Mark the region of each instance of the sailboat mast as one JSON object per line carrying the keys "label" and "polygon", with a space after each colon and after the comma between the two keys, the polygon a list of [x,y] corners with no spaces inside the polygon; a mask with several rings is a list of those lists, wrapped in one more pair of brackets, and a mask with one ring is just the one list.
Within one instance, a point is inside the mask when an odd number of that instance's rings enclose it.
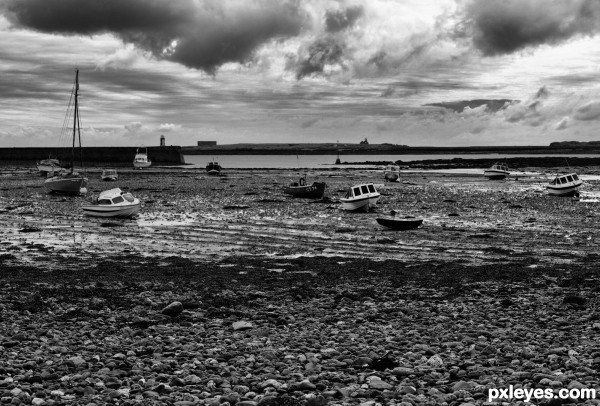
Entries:
{"label": "sailboat mast", "polygon": [[71,174],[74,169],[75,151],[75,147],[76,131],[78,119],[78,91],[79,87],[78,78],[79,71],[77,68],[76,71],[75,86],[74,101],[73,136],[72,144],[71,165]]}

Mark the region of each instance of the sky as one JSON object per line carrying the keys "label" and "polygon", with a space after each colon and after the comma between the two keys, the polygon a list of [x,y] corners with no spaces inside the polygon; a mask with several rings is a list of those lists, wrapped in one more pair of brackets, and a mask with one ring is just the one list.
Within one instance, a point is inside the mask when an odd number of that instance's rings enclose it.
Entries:
{"label": "sky", "polygon": [[74,81],[75,69],[79,69],[82,145],[87,146],[156,146],[163,134],[168,145],[196,145],[197,141],[215,140],[220,144],[276,142],[287,143],[341,142],[355,144],[367,138],[370,143],[388,143],[415,146],[546,145],[555,141],[600,141],[600,0],[126,0],[0,0],[0,142],[4,147],[55,146],[65,142],[63,124]]}

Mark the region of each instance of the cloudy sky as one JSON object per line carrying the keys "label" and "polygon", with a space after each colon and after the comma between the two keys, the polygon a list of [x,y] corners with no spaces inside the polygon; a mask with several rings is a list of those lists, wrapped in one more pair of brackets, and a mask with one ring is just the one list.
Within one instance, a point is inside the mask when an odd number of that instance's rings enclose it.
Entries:
{"label": "cloudy sky", "polygon": [[0,0],[0,141],[3,146],[57,146],[77,67],[80,71],[82,137],[84,145],[156,145],[162,133],[170,145],[194,145],[199,140],[217,140],[219,144],[250,142],[359,142],[366,137],[372,143],[440,146],[465,145],[542,145],[561,140],[600,140],[600,0],[125,0]]}

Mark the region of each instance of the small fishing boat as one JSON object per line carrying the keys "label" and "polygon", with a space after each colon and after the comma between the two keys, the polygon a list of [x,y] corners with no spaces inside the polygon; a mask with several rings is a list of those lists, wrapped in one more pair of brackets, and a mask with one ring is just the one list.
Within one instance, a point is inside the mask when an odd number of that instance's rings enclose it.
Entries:
{"label": "small fishing boat", "polygon": [[145,168],[151,166],[151,161],[148,157],[147,151],[147,147],[144,152],[140,152],[138,147],[137,151],[136,149],[136,154],[134,158],[133,164],[134,168]]}
{"label": "small fishing boat", "polygon": [[124,192],[119,188],[115,188],[100,192],[98,198],[93,202],[82,206],[84,213],[89,216],[98,217],[120,217],[125,218],[134,216],[139,212],[141,204],[139,199],[134,197],[131,193]]}
{"label": "small fishing boat", "polygon": [[101,175],[101,179],[104,181],[116,181],[118,178],[118,174],[116,170],[114,169],[104,169]]}
{"label": "small fishing boat", "polygon": [[385,167],[384,172],[384,177],[385,181],[388,181],[395,182],[399,180],[400,172],[399,174],[400,168],[400,167],[394,163],[390,163]]}
{"label": "small fishing boat", "polygon": [[[80,164],[83,170],[83,161],[81,151],[81,144],[80,121],[78,98],[79,86],[79,70],[76,69],[75,81],[72,92],[72,97],[73,103],[69,102],[66,115],[68,118],[72,113],[73,119],[71,156],[69,169],[61,169],[56,172],[47,172],[47,177],[44,183],[44,187],[50,192],[69,195],[76,195],[87,192],[86,186],[88,178],[74,171],[74,167],[76,144],[76,138],[80,139],[78,147],[79,151]],[[70,127],[68,130],[71,131]]]}
{"label": "small fishing boat", "polygon": [[511,174],[510,173],[508,167],[505,163],[500,163],[495,163],[489,168],[484,171],[484,176],[491,180],[497,180],[504,179]]}
{"label": "small fishing boat", "polygon": [[350,187],[347,192],[344,198],[340,198],[340,202],[342,203],[342,208],[349,211],[362,210],[367,211],[375,206],[380,197],[380,194],[372,183],[365,184],[361,184]]}
{"label": "small fishing boat", "polygon": [[323,198],[326,188],[326,183],[322,182],[314,182],[308,186],[306,179],[306,175],[301,176],[298,182],[294,182],[289,185],[284,187],[284,193],[291,195],[294,197],[307,198]]}
{"label": "small fishing boat", "polygon": [[407,218],[377,218],[376,220],[378,224],[394,230],[408,230],[417,228],[423,223],[423,219]]}
{"label": "small fishing boat", "polygon": [[570,197],[574,196],[578,193],[578,189],[583,183],[576,173],[570,173],[563,175],[557,175],[546,187],[549,195],[558,196]]}
{"label": "small fishing boat", "polygon": [[44,175],[51,173],[57,172],[63,169],[61,165],[59,160],[55,158],[50,158],[42,160],[36,162],[36,165],[39,172]]}
{"label": "small fishing boat", "polygon": [[208,175],[219,175],[221,171],[222,168],[218,162],[213,160],[206,165],[206,170]]}

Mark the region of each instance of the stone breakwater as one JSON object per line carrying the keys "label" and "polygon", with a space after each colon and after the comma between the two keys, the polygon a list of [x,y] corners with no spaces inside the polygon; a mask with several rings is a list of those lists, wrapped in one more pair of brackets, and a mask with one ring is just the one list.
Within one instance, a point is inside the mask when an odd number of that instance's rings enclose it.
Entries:
{"label": "stone breakwater", "polygon": [[[597,180],[586,180],[580,201],[546,196],[543,173],[495,183],[478,176],[423,173],[402,174],[402,183],[387,184],[375,213],[349,213],[339,209],[338,199],[349,185],[368,181],[382,183],[381,171],[355,170],[312,172],[309,178],[328,182],[329,200],[309,201],[285,196],[281,189],[299,174],[280,170],[229,171],[220,177],[208,177],[200,170],[120,171],[119,183],[101,183],[98,171],[90,173],[89,194],[117,186],[132,192],[144,202],[140,216],[133,220],[86,219],[79,207],[88,198],[47,195],[34,169],[17,167],[3,170],[0,179],[0,401],[9,404],[60,405],[367,405],[433,405],[464,406],[486,404],[489,388],[599,388],[600,330],[598,257],[600,212]],[[373,220],[392,211],[425,219],[421,228],[406,232],[388,231]]]}

